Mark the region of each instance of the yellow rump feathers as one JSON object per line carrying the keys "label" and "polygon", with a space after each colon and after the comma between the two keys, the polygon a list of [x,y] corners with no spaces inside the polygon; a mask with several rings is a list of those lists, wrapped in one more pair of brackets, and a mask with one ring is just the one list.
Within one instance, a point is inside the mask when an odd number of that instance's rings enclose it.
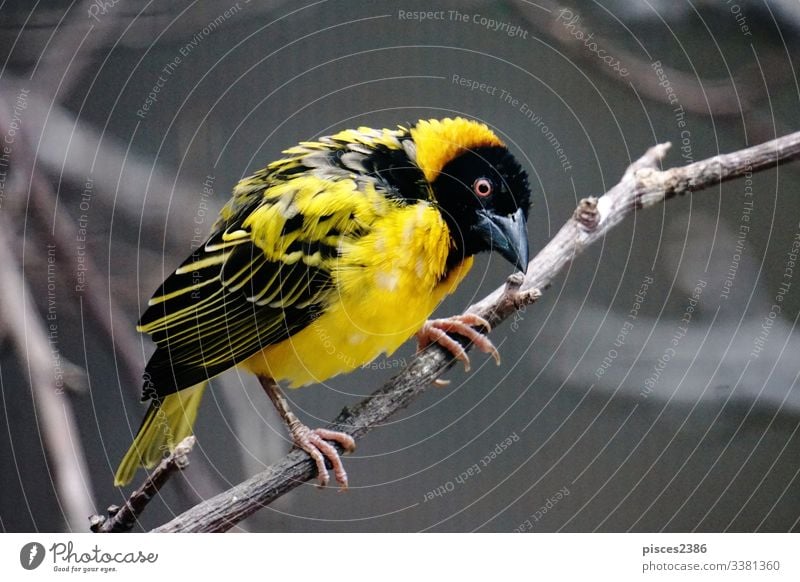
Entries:
{"label": "yellow rump feathers", "polygon": [[504,144],[485,124],[462,118],[449,118],[441,120],[422,120],[410,130],[416,149],[416,162],[429,182],[433,182],[441,171],[445,164],[453,159],[466,150],[487,146],[504,146]]}

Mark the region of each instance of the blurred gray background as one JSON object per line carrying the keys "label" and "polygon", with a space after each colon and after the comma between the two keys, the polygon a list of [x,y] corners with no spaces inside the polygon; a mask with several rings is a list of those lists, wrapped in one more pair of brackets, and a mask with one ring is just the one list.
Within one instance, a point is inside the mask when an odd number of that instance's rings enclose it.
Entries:
{"label": "blurred gray background", "polygon": [[[298,141],[359,125],[391,127],[423,118],[463,115],[481,119],[500,133],[529,172],[534,195],[530,223],[531,251],[541,249],[584,196],[600,194],[615,184],[629,163],[656,142],[673,142],[667,165],[679,165],[750,145],[799,129],[796,67],[800,11],[796,1],[680,2],[401,2],[332,0],[316,2],[125,2],[0,3],[0,238],[3,253],[0,379],[0,528],[4,531],[86,531],[88,514],[124,500],[125,491],[113,488],[113,472],[141,420],[140,373],[153,346],[133,328],[151,293],[205,235],[234,184]],[[800,529],[800,402],[797,322],[800,286],[792,264],[798,232],[800,165],[787,165],[637,213],[577,259],[538,302],[491,334],[503,355],[502,367],[475,353],[473,373],[453,368],[447,389],[431,388],[408,409],[368,435],[346,461],[352,489],[344,495],[305,484],[240,525],[250,531],[787,531]],[[139,526],[146,530],[262,469],[289,450],[284,429],[254,378],[232,371],[217,379],[202,406],[191,467],[150,504]],[[397,353],[351,375],[290,393],[295,408],[311,425],[324,423],[401,370],[414,352],[411,342]],[[458,313],[502,282],[510,267],[499,257],[482,256],[470,276],[437,313]],[[415,11],[436,11],[421,21]]]}

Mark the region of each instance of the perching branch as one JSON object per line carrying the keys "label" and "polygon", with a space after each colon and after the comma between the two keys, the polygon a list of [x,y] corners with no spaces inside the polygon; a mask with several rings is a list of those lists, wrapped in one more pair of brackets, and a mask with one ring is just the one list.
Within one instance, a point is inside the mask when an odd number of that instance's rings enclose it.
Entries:
{"label": "perching branch", "polygon": [[190,435],[181,441],[170,455],[163,460],[148,476],[143,485],[136,489],[122,507],[113,505],[108,508],[108,518],[98,515],[90,516],[90,529],[97,533],[118,533],[131,531],[137,519],[148,503],[158,492],[171,475],[186,468],[189,464],[189,455],[193,448],[196,441],[195,437]]}
{"label": "perching branch", "polygon": [[[685,166],[661,171],[659,166],[670,147],[669,143],[656,145],[628,167],[620,182],[601,197],[583,199],[571,218],[529,264],[527,276],[514,275],[502,286],[466,311],[484,316],[494,327],[523,306],[535,301],[539,294],[569,262],[591,244],[604,236],[633,210],[655,205],[677,195],[700,190],[743,175],[777,166],[781,162],[800,158],[800,131],[756,146],[728,154],[720,155]],[[315,476],[314,465],[305,453],[294,449],[279,462],[240,484],[192,508],[153,531],[158,532],[224,532],[287,492]],[[345,408],[330,427],[345,432],[358,439],[415,399],[454,362],[452,356],[436,346],[413,359],[410,366],[354,408]]]}

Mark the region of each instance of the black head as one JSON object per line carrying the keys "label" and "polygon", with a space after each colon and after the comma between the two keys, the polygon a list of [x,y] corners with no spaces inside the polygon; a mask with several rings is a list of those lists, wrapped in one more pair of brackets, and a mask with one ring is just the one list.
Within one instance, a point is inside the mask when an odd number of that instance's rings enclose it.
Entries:
{"label": "black head", "polygon": [[504,146],[490,146],[467,150],[446,164],[432,184],[434,196],[450,230],[454,248],[448,263],[455,264],[468,257],[483,251],[495,250],[521,271],[526,272],[528,260],[528,248],[526,224],[530,202],[530,196],[527,175],[516,160]]}

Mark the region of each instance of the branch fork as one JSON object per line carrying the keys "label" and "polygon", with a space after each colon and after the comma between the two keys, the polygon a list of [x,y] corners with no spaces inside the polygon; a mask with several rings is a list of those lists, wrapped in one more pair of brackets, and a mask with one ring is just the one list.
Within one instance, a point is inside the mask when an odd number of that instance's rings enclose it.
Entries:
{"label": "branch fork", "polygon": [[134,491],[122,507],[112,505],[107,510],[108,517],[94,515],[89,518],[91,531],[98,533],[110,533],[129,532],[134,526],[138,517],[152,498],[156,496],[158,492],[172,474],[184,470],[189,464],[189,456],[196,442],[196,438],[190,435],[177,444],[173,452],[161,462],[140,487]]}

